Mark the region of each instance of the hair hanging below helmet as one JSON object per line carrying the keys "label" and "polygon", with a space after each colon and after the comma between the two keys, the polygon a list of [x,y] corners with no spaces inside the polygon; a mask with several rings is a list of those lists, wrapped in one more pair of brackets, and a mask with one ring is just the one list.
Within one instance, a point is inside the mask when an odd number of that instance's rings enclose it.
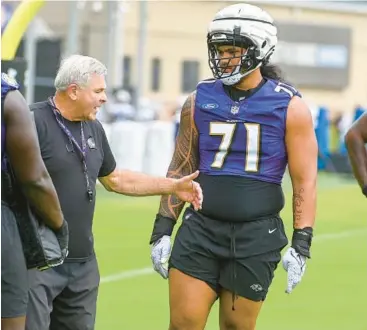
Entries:
{"label": "hair hanging below helmet", "polygon": [[[209,26],[207,38],[209,66],[215,78],[220,79],[227,85],[232,85],[237,83],[243,78],[261,66],[267,64],[274,51],[277,41],[277,28],[274,26],[272,17],[260,8],[252,5],[244,4],[235,4],[227,7],[217,13]],[[244,49],[240,56],[224,58],[219,55],[218,46],[228,46],[239,47]],[[231,60],[236,58],[239,60],[237,65],[231,64],[232,71],[228,74],[227,69]],[[227,62],[227,67],[223,67],[223,62]]]}
{"label": "hair hanging below helmet", "polygon": [[283,74],[281,70],[278,66],[270,64],[265,64],[260,67],[260,71],[263,77],[275,80],[284,82],[284,79]]}

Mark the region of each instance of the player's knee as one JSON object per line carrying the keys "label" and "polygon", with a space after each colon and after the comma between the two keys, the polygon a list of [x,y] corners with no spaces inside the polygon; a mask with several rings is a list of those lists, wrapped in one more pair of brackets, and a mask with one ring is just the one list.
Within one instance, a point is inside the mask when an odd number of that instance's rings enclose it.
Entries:
{"label": "player's knee", "polygon": [[246,319],[238,320],[230,319],[226,319],[221,322],[221,330],[255,330],[256,322],[256,320]]}
{"label": "player's knee", "polygon": [[196,316],[192,314],[188,313],[180,313],[179,315],[175,315],[171,316],[169,330],[194,330],[199,329],[199,325],[202,323],[200,319]]}

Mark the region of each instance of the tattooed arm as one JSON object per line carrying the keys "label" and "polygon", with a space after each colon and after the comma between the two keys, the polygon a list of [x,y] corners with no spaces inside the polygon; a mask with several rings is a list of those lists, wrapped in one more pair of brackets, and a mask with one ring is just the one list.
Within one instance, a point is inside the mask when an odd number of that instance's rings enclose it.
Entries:
{"label": "tattooed arm", "polygon": [[[353,170],[354,175],[362,189],[367,189],[367,153],[365,144],[367,143],[367,113],[364,113],[353,125],[348,131],[345,138],[346,145],[351,163]],[[365,193],[367,197],[367,191]]]}
{"label": "tattooed arm", "polygon": [[300,229],[308,227],[313,227],[315,219],[316,207],[316,199],[317,159],[318,149],[311,116],[310,112],[306,105],[300,97],[293,97],[288,107],[286,129],[286,142],[288,157],[288,163],[293,189],[293,225],[295,229]]}
{"label": "tattooed arm", "polygon": [[[175,150],[168,170],[167,177],[172,178],[180,178],[194,172],[198,169],[198,133],[194,121],[193,112],[195,100],[195,94],[191,94],[187,99],[182,108],[180,126],[176,142]],[[159,210],[159,214],[165,217],[168,217],[177,220],[186,202],[181,201],[174,195],[162,196]]]}
{"label": "tattooed arm", "polygon": [[290,101],[287,112],[285,144],[287,149],[289,173],[291,177],[293,189],[293,232],[291,244],[283,256],[282,264],[287,273],[287,287],[285,292],[290,294],[296,286],[300,283],[306,268],[306,260],[311,257],[310,248],[311,248],[316,209],[316,197],[317,163],[318,149],[311,114],[308,108],[302,99],[295,95]]}
{"label": "tattooed arm", "polygon": [[[167,177],[170,178],[181,178],[186,175],[195,172],[198,168],[199,159],[198,152],[198,133],[194,121],[194,113],[195,93],[192,93],[187,99],[182,108],[180,126],[176,141],[175,150],[168,170]],[[166,195],[161,198],[159,210],[155,221],[150,243],[153,243],[157,241],[165,235],[169,236],[172,234],[173,228],[185,204],[182,200],[178,199],[176,195]]]}

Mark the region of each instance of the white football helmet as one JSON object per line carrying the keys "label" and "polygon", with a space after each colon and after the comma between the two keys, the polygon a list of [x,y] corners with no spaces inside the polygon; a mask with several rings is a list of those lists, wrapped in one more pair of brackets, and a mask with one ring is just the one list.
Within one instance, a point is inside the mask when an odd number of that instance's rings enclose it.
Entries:
{"label": "white football helmet", "polygon": [[[257,6],[246,4],[236,4],[227,7],[219,11],[215,16],[209,26],[207,37],[209,64],[215,78],[220,79],[227,85],[232,85],[237,83],[243,78],[262,65],[266,64],[273,53],[277,42],[277,29],[271,16],[266,12]],[[245,48],[246,52],[240,56],[240,64],[234,67],[231,73],[225,72],[225,68],[221,67],[224,59],[218,55],[217,47],[222,45],[230,45]]]}

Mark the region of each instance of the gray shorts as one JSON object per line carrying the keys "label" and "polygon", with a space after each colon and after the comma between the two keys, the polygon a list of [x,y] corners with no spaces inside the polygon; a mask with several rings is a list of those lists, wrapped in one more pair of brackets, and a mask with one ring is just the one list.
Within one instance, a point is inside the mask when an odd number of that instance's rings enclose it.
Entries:
{"label": "gray shorts", "polygon": [[30,286],[29,301],[26,322],[26,330],[93,330],[95,325],[96,305],[100,276],[96,257],[86,262],[67,262],[62,265],[42,272],[33,270],[29,271],[29,282]]}
{"label": "gray shorts", "polygon": [[22,245],[19,234],[16,220],[14,215],[10,208],[2,202],[1,207],[1,318],[12,318],[26,316],[28,297],[28,287],[27,270]]}

